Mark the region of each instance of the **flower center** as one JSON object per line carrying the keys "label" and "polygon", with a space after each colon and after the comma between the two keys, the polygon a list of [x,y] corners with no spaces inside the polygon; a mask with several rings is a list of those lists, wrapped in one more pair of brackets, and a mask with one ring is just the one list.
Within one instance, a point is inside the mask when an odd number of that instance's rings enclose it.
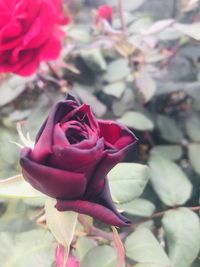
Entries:
{"label": "flower center", "polygon": [[65,131],[65,135],[66,137],[70,143],[71,144],[75,144],[80,142],[88,138],[88,134],[84,126],[84,125],[77,121],[68,121],[69,124]]}

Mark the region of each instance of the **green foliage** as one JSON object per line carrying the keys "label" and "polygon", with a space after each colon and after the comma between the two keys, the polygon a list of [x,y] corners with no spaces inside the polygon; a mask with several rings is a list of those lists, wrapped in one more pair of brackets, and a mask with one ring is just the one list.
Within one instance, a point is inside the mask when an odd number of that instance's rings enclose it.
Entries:
{"label": "green foliage", "polygon": [[[105,119],[113,119],[128,126],[139,137],[139,142],[129,153],[124,163],[119,164],[111,170],[108,176],[112,197],[118,209],[132,220],[134,225],[127,229],[120,229],[119,234],[125,246],[127,267],[199,267],[200,239],[199,213],[200,185],[200,83],[199,46],[200,34],[198,18],[198,9],[199,1],[122,0],[124,11],[119,17],[117,0],[107,1],[98,1],[99,5],[106,2],[114,6],[114,15],[112,24],[105,23],[99,24],[92,17],[96,1],[80,1],[70,1],[69,9],[75,21],[67,30],[67,35],[61,57],[62,65],[52,64],[51,71],[44,66],[37,76],[26,79],[15,76],[3,76],[0,83],[0,180],[20,173],[18,164],[19,150],[11,141],[19,143],[15,127],[16,122],[27,121],[23,126],[24,134],[28,132],[33,140],[49,109],[56,101],[64,96],[66,91],[70,91],[78,97],[81,102],[88,103],[97,117]],[[49,233],[36,227],[35,220],[44,218],[39,216],[45,198],[25,182],[21,176],[17,176],[13,179],[0,182],[0,238],[1,242],[0,257],[0,265],[7,267],[41,266],[48,267],[53,266],[53,252],[55,240]],[[81,267],[117,267],[117,252],[114,248],[111,229],[97,222],[92,223],[87,217],[75,227],[76,215],[69,213],[59,213],[54,207],[55,202],[46,203],[47,224],[56,239],[68,249],[74,233],[75,234],[70,251],[81,261]],[[90,4],[85,7],[82,2]]]}

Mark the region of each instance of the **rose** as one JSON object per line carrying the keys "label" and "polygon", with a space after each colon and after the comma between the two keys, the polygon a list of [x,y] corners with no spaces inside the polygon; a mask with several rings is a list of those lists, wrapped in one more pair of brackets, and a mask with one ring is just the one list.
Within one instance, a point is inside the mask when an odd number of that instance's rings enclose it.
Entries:
{"label": "rose", "polygon": [[101,5],[103,6],[99,6],[97,12],[98,19],[99,18],[104,19],[110,22],[111,22],[113,14],[113,10],[111,6],[107,5]]}
{"label": "rose", "polygon": [[117,212],[112,201],[106,176],[109,171],[123,158],[127,150],[136,142],[136,138],[129,129],[115,122],[95,119],[91,111],[89,106],[85,104],[81,105],[72,96],[68,95],[67,99],[59,102],[53,107],[46,121],[41,128],[37,136],[35,145],[33,149],[26,147],[22,149],[20,162],[22,167],[22,172],[26,180],[34,187],[45,194],[57,199],[56,208],[60,211],[72,210],[81,213],[90,215],[108,224],[119,226],[127,226],[131,222]]}
{"label": "rose", "polygon": [[80,267],[80,264],[77,258],[74,256],[70,254],[69,255],[66,262],[65,261],[65,253],[66,253],[64,248],[63,246],[59,244],[59,246],[58,244],[55,250],[55,267]]}
{"label": "rose", "polygon": [[63,24],[64,19],[61,7],[62,0],[0,0],[0,72],[12,72],[24,76],[30,75],[35,72],[38,66],[41,61],[47,61],[58,58],[61,48],[61,41],[64,33],[59,28],[59,24]]}

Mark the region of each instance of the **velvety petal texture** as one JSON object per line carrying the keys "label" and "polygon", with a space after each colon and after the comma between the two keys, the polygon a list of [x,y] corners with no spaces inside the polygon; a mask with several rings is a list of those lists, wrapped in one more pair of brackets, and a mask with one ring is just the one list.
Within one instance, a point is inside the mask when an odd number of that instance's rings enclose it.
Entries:
{"label": "velvety petal texture", "polygon": [[[38,66],[41,61],[49,61],[58,57],[61,49],[61,42],[64,35],[59,26],[64,22],[64,15],[62,9],[62,0],[0,0],[0,72],[12,72],[24,76],[28,76],[35,72]],[[65,19],[66,23],[70,21]]]}
{"label": "velvety petal texture", "polygon": [[118,226],[128,226],[131,222],[119,213],[113,204],[107,179],[108,172],[119,162],[123,159],[128,149],[135,144],[137,139],[129,129],[122,125],[112,121],[97,120],[93,115],[89,106],[85,104],[80,105],[76,99],[69,94],[66,99],[55,104],[52,108],[46,120],[39,131],[37,136],[35,145],[33,149],[26,147],[22,149],[20,162],[25,179],[35,188],[45,194],[57,199],[56,208],[60,211],[64,211],[71,210],[92,216],[108,224]]}

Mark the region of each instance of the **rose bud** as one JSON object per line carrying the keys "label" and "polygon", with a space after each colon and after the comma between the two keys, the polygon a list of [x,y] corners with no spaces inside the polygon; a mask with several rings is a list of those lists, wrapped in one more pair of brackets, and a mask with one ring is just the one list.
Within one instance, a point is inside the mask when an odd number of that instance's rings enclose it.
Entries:
{"label": "rose bud", "polygon": [[103,6],[99,6],[97,12],[98,19],[99,18],[104,19],[110,22],[112,21],[113,14],[113,10],[111,6],[109,5],[101,5]]}
{"label": "rose bud", "polygon": [[0,72],[12,72],[24,76],[32,75],[38,67],[41,61],[47,61],[55,59],[58,57],[61,49],[61,42],[64,34],[58,26],[63,23],[64,17],[62,10],[62,0],[1,0],[0,3]]}
{"label": "rose bud", "polygon": [[80,105],[74,97],[69,95],[66,99],[55,104],[51,110],[47,119],[39,131],[34,148],[26,147],[22,149],[20,161],[24,177],[33,187],[47,195],[57,200],[56,208],[60,211],[65,211],[69,210],[89,215],[100,220],[105,223],[117,226],[128,226],[131,222],[118,212],[113,204],[106,175],[117,163],[123,159],[128,149],[132,147],[137,140],[133,133],[126,127],[113,121],[99,120],[94,117],[89,106],[85,104]]}

